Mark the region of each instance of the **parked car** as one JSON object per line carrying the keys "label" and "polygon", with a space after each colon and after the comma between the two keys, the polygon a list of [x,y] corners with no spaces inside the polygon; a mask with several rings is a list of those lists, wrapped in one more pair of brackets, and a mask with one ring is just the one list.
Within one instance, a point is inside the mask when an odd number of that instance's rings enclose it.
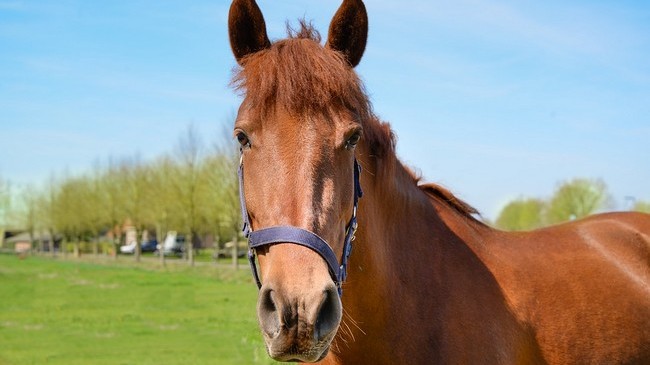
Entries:
{"label": "parked car", "polygon": [[[213,255],[213,259],[221,258],[232,257],[233,248],[234,242],[230,241],[225,243],[223,248],[217,250]],[[241,258],[247,255],[248,249],[248,241],[238,241],[238,245],[237,256]]]}
{"label": "parked car", "polygon": [[141,252],[155,252],[157,249],[158,243],[156,239],[151,239],[151,240],[144,242],[141,245]]}
{"label": "parked car", "polygon": [[[158,244],[156,239],[146,241],[142,242],[140,248],[142,252],[155,252],[157,248]],[[136,247],[136,242],[132,241],[130,244],[124,245],[120,247],[120,252],[124,254],[134,254]]]}
{"label": "parked car", "polygon": [[133,254],[135,251],[136,245],[136,241],[131,241],[131,242],[122,246],[120,246],[120,253],[125,254]]}
{"label": "parked car", "polygon": [[185,250],[185,237],[179,234],[175,231],[169,231],[162,245],[159,244],[157,245],[156,254],[158,254],[162,251],[165,256],[175,255],[178,256],[182,255]]}

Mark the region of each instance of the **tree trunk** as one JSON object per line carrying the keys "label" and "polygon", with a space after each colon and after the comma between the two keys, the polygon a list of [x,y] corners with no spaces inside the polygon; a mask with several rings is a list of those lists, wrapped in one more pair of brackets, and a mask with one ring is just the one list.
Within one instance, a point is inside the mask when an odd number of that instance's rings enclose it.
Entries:
{"label": "tree trunk", "polygon": [[213,250],[213,256],[214,264],[217,265],[218,265],[219,261],[220,241],[220,237],[218,233],[215,233],[214,237]]}
{"label": "tree trunk", "polygon": [[44,241],[44,237],[43,239],[44,234],[43,233],[43,229],[39,230],[39,246],[38,248],[39,254],[42,254],[44,251],[45,246]]}
{"label": "tree trunk", "polygon": [[99,254],[98,242],[98,238],[96,234],[94,234],[93,239],[93,255],[96,259]]}
{"label": "tree trunk", "polygon": [[61,242],[60,247],[61,245],[60,250],[64,259],[67,257],[67,237],[64,237]]}
{"label": "tree trunk", "polygon": [[136,262],[140,262],[141,260],[141,241],[139,238],[138,233],[141,233],[142,231],[136,228],[135,241],[136,239],[134,253],[135,260]]}
{"label": "tree trunk", "polygon": [[53,229],[49,229],[50,237],[50,244],[49,242],[51,256],[54,257],[56,256],[55,247],[55,236],[54,231]]}
{"label": "tree trunk", "polygon": [[233,268],[236,269],[240,268],[239,267],[238,254],[238,231],[233,232],[233,237],[232,260]]}
{"label": "tree trunk", "polygon": [[34,229],[32,228],[30,228],[29,232],[30,244],[30,248],[28,254],[33,255],[35,250],[34,243],[35,245],[34,233]]}
{"label": "tree trunk", "polygon": [[188,262],[190,266],[194,266],[194,260],[193,239],[193,235],[190,230],[186,238],[186,249],[188,257]]}
{"label": "tree trunk", "polygon": [[115,261],[116,260],[118,259],[118,255],[121,232],[119,235],[114,229],[113,236],[113,250],[112,254]]}
{"label": "tree trunk", "polygon": [[164,242],[166,237],[163,237],[162,229],[159,223],[156,227],[156,234],[159,250],[158,248],[158,253],[160,256],[160,263],[163,268],[166,265],[164,251]]}
{"label": "tree trunk", "polygon": [[80,249],[80,238],[78,235],[74,243],[74,256],[75,258],[79,258],[81,256]]}

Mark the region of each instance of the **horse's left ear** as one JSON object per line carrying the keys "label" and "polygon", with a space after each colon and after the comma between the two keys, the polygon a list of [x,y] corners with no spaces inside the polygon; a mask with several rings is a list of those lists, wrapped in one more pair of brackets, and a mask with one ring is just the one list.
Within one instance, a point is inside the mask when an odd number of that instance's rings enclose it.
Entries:
{"label": "horse's left ear", "polygon": [[368,18],[365,6],[361,0],[344,0],[341,6],[336,13],[330,25],[326,47],[336,50],[344,54],[351,66],[354,67],[359,63],[363,55],[366,45],[368,30]]}

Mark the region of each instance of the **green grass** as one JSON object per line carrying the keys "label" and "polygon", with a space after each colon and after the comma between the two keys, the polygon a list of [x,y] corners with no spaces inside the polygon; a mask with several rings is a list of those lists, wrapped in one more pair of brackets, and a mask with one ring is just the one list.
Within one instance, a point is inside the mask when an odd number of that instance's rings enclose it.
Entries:
{"label": "green grass", "polygon": [[63,365],[140,364],[163,365],[184,364],[273,364],[266,354],[256,321],[255,309],[256,289],[246,270],[234,271],[229,268],[209,266],[190,268],[180,265],[172,265],[160,270],[155,264],[105,263],[75,262],[32,257],[21,260],[16,256],[0,255],[0,365],[59,364]]}

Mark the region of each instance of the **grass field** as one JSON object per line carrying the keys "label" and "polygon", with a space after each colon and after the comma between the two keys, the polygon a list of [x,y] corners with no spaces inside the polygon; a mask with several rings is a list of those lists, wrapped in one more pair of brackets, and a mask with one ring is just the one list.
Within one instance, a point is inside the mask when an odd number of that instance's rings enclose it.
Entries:
{"label": "grass field", "polygon": [[31,257],[22,260],[12,255],[0,255],[0,365],[32,365],[50,364],[73,365],[114,365],[149,364],[153,365],[194,364],[274,364],[267,357],[255,318],[256,287],[250,282],[249,271],[210,266],[190,268],[178,265],[170,265],[165,269],[159,269],[155,264],[96,263],[54,260],[49,258]]}

